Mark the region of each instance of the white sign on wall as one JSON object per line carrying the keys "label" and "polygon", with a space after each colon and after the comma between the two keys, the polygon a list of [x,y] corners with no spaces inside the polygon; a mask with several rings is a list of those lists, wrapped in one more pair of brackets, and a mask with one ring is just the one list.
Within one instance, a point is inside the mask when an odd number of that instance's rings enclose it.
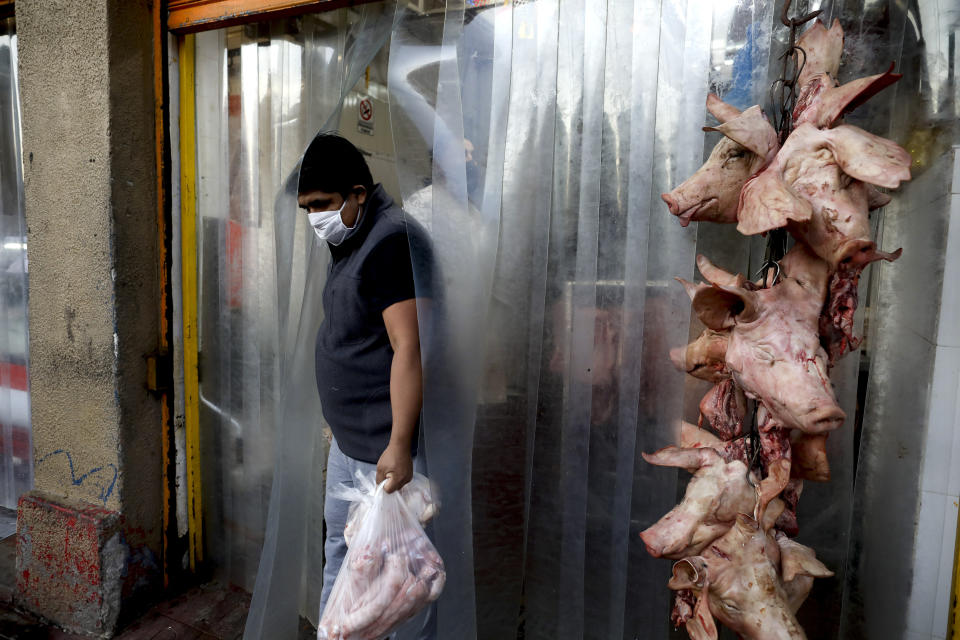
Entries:
{"label": "white sign on wall", "polygon": [[370,135],[374,135],[374,107],[373,100],[369,97],[362,97],[358,103],[358,131],[365,134]]}

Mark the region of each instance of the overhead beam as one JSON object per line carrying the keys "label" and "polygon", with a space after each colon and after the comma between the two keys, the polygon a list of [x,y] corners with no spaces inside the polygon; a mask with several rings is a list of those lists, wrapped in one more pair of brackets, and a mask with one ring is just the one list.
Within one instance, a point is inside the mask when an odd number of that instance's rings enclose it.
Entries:
{"label": "overhead beam", "polygon": [[370,3],[377,0],[169,0],[168,30],[179,33],[187,33],[294,15],[332,10],[344,7]]}

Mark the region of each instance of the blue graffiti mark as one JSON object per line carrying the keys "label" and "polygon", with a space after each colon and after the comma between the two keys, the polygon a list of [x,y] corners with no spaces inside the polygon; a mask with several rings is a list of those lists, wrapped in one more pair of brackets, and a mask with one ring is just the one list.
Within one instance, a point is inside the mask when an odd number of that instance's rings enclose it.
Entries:
{"label": "blue graffiti mark", "polygon": [[[52,452],[41,457],[37,462],[38,465],[43,463],[49,458],[61,454],[66,456],[68,463],[71,477],[71,481],[74,486],[81,486],[89,478],[93,477],[93,483],[100,491],[99,500],[106,504],[114,489],[118,476],[118,469],[115,464],[110,463],[93,469],[77,477],[73,460],[71,455],[68,451],[60,449]],[[100,475],[102,472],[112,470],[113,474],[108,483],[96,480],[103,479],[110,477],[108,472],[104,474]]]}

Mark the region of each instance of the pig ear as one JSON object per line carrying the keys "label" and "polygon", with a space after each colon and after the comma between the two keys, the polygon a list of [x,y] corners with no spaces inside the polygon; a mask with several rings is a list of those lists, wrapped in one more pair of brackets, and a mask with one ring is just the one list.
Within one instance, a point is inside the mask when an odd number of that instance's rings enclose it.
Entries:
{"label": "pig ear", "polygon": [[764,531],[768,531],[775,525],[776,521],[786,508],[786,505],[781,498],[775,498],[769,502],[762,516],[761,526]]}
{"label": "pig ear", "polygon": [[822,127],[830,127],[840,118],[863,104],[872,97],[887,87],[898,81],[903,75],[891,73],[895,65],[891,64],[887,72],[854,80],[839,87],[828,88],[822,93],[818,123]]}
{"label": "pig ear", "polygon": [[736,117],[724,122],[719,127],[704,127],[704,131],[718,131],[768,162],[779,147],[776,131],[772,127],[759,106],[754,105]]}
{"label": "pig ear", "polygon": [[737,230],[744,235],[755,235],[785,226],[789,221],[806,222],[812,218],[813,210],[809,202],[794,195],[789,189],[774,166],[770,166],[746,182],[740,193],[737,216],[738,221]]}
{"label": "pig ear", "polygon": [[723,441],[708,431],[685,421],[681,421],[681,447],[686,448],[698,448],[707,447],[715,449],[723,445]]}
{"label": "pig ear", "polygon": [[815,20],[813,26],[806,30],[796,43],[808,54],[798,81],[798,86],[803,86],[812,75],[825,72],[835,77],[837,74],[843,49],[844,34],[839,22],[836,18],[829,30],[819,20]]}
{"label": "pig ear", "polygon": [[790,460],[781,458],[768,463],[768,476],[759,482],[758,501],[756,512],[756,516],[759,520],[763,530],[768,531],[785,508],[785,504],[776,498],[786,486],[790,479]]}
{"label": "pig ear", "polygon": [[672,575],[668,583],[668,588],[672,590],[697,589],[702,589],[706,583],[707,577],[707,564],[706,559],[701,556],[690,556],[674,563],[672,570]]}
{"label": "pig ear", "polygon": [[707,281],[714,285],[727,286],[735,286],[740,283],[738,277],[718,267],[702,254],[698,254],[696,258],[697,268]]}
{"label": "pig ear", "polygon": [[713,617],[709,607],[709,583],[705,583],[704,587],[701,591],[699,597],[695,606],[693,615],[688,619],[685,626],[690,640],[718,640],[719,634]]}
{"label": "pig ear", "polygon": [[739,109],[722,101],[719,97],[712,93],[707,95],[706,106],[707,109],[719,122],[724,123],[735,118],[741,114]]}
{"label": "pig ear", "polygon": [[874,185],[889,188],[897,188],[901,181],[910,180],[911,156],[907,151],[892,141],[879,137],[852,125],[842,125],[821,132],[826,146],[833,154],[842,170],[853,178]]}
{"label": "pig ear", "polygon": [[681,448],[674,446],[668,446],[652,454],[642,453],[642,457],[649,463],[659,466],[674,467],[682,468],[694,471],[704,466],[714,463],[720,459],[716,451],[708,448]]}
{"label": "pig ear", "polygon": [[695,297],[697,291],[704,288],[709,288],[709,285],[705,285],[701,283],[695,283],[691,282],[679,277],[677,277],[674,279],[681,283],[691,300]]}
{"label": "pig ear", "polygon": [[833,577],[834,573],[827,568],[824,564],[817,559],[814,550],[796,542],[783,535],[777,535],[777,542],[780,548],[781,558],[781,574],[784,582],[789,582],[798,576],[809,576],[815,578]]}
{"label": "pig ear", "polygon": [[698,291],[693,301],[692,306],[700,321],[710,329],[719,330],[731,328],[738,322],[749,322],[757,317],[759,310],[759,302],[756,293],[739,287],[731,286],[716,286]]}

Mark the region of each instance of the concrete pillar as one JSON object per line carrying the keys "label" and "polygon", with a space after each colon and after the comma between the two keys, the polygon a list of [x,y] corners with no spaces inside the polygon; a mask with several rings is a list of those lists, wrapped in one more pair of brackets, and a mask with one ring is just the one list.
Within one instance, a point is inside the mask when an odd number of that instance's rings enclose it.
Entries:
{"label": "concrete pillar", "polygon": [[[158,582],[162,533],[162,474],[160,402],[146,390],[146,355],[158,349],[159,296],[151,2],[146,0],[16,0],[29,267],[31,388],[36,491],[22,499],[18,524],[18,602],[37,613],[71,629],[109,637],[126,606]],[[66,553],[71,553],[71,567],[64,564]]]}

